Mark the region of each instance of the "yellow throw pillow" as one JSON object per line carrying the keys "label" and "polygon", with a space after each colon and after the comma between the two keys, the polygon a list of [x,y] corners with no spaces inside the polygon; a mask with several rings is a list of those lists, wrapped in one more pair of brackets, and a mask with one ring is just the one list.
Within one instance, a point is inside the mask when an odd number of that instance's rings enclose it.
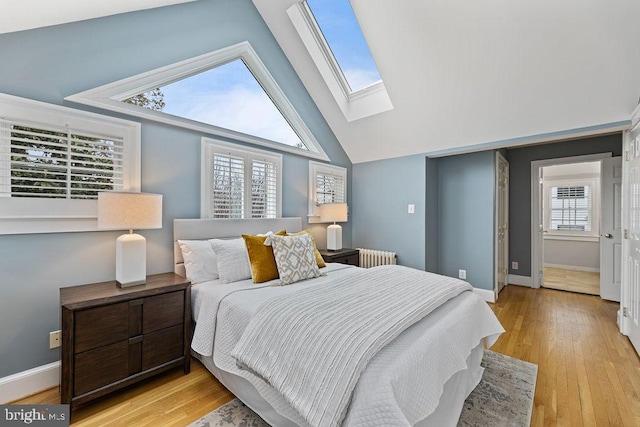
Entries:
{"label": "yellow throw pillow", "polygon": [[288,233],[285,235],[292,236],[296,236],[304,234],[309,234],[311,237],[312,243],[317,264],[319,268],[323,268],[326,267],[324,260],[318,250],[313,236],[308,229],[295,233]]}
{"label": "yellow throw pillow", "polygon": [[[272,247],[263,245],[268,236],[246,235],[242,235],[245,242],[249,258],[253,283],[261,283],[279,278],[278,271],[274,256]],[[287,231],[282,230],[275,233],[276,235],[285,236]]]}

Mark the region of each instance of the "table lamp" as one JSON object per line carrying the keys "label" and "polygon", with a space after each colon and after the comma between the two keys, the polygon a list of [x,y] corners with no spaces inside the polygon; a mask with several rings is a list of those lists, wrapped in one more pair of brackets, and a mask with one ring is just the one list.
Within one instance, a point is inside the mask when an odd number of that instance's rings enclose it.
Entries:
{"label": "table lamp", "polygon": [[146,284],[146,241],[143,236],[133,233],[133,229],[157,229],[162,227],[162,195],[156,194],[125,192],[98,192],[98,228],[119,230],[128,229],[130,233],[121,235],[116,242],[116,279],[118,286],[123,287]]}
{"label": "table lamp", "polygon": [[348,207],[346,203],[328,203],[318,206],[317,211],[319,214],[322,222],[333,222],[333,224],[327,227],[327,250],[338,250],[342,249],[342,227],[335,222],[346,222],[348,219]]}

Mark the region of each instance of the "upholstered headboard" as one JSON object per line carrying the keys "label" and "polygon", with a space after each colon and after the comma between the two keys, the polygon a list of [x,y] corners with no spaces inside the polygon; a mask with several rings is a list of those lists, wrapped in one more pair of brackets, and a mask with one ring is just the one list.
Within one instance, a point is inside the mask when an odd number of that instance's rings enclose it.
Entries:
{"label": "upholstered headboard", "polygon": [[178,244],[178,240],[206,240],[214,238],[227,238],[238,237],[244,234],[257,234],[269,231],[275,232],[284,229],[290,232],[296,232],[302,230],[302,220],[299,216],[289,218],[247,219],[174,219],[174,272],[179,275],[186,276],[182,254]]}

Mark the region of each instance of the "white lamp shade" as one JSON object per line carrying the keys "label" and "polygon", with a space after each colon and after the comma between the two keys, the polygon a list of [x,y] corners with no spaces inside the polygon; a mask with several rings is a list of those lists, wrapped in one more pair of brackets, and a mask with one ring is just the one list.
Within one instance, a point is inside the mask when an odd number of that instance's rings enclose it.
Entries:
{"label": "white lamp shade", "polygon": [[145,193],[119,192],[100,192],[98,195],[98,228],[105,229],[136,230],[143,229],[153,229],[162,228],[162,195]]}
{"label": "white lamp shade", "polygon": [[348,221],[348,207],[346,203],[329,203],[318,206],[317,211],[319,214],[322,222],[344,222]]}

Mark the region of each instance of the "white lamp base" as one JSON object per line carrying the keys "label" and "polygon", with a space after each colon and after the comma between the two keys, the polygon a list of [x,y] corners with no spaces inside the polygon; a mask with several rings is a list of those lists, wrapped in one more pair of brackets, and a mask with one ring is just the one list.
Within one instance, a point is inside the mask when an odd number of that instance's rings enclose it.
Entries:
{"label": "white lamp base", "polygon": [[126,287],[144,284],[146,283],[146,240],[143,236],[136,234],[123,234],[116,240],[116,280],[119,287]]}
{"label": "white lamp base", "polygon": [[327,226],[327,250],[338,250],[342,249],[342,226],[335,224]]}

